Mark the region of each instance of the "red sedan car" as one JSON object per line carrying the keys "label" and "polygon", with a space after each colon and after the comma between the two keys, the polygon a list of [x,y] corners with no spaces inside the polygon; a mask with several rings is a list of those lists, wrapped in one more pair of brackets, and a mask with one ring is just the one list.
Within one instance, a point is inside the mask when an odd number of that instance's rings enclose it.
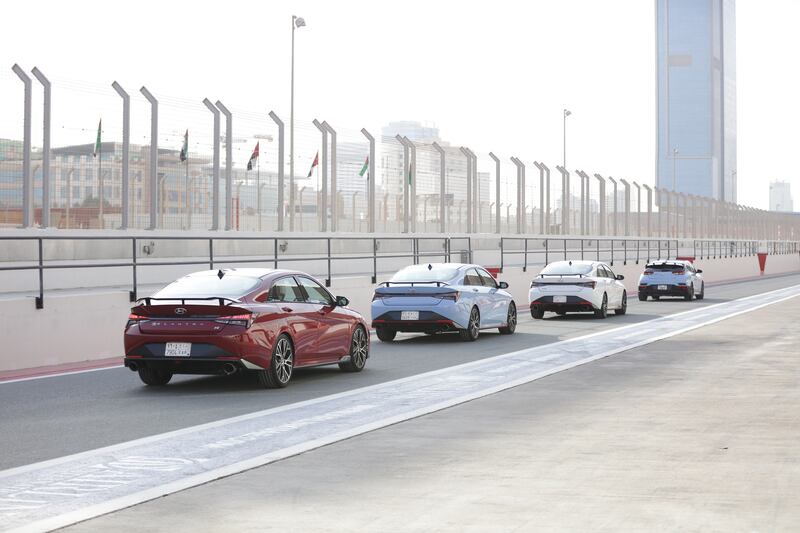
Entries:
{"label": "red sedan car", "polygon": [[196,272],[179,279],[148,298],[140,299],[132,309],[125,330],[125,366],[138,373],[144,384],[156,386],[166,385],[174,374],[231,374],[243,371],[254,371],[262,385],[268,388],[286,387],[296,368],[338,363],[343,371],[358,372],[363,369],[369,354],[369,338],[367,324],[361,315],[348,307],[348,300],[342,296],[334,297],[310,275],[295,271],[247,268]]}

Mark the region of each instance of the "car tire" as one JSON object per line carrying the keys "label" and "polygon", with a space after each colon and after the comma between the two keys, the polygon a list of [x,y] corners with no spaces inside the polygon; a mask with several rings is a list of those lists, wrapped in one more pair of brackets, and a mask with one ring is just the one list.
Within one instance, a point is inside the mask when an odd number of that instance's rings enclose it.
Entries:
{"label": "car tire", "polygon": [[542,319],[544,315],[544,310],[539,307],[532,307],[530,311],[533,319]]}
{"label": "car tire", "polygon": [[704,282],[701,283],[701,288],[700,293],[699,293],[694,297],[698,300],[703,300],[704,298]]}
{"label": "car tire", "polygon": [[594,314],[595,318],[603,319],[607,318],[608,314],[608,302],[607,295],[608,294],[604,293],[602,301],[600,308],[594,310]]}
{"label": "car tire", "polygon": [[173,373],[166,370],[163,370],[147,366],[143,366],[138,369],[138,375],[143,383],[149,386],[166,386],[173,376]]}
{"label": "car tire", "polygon": [[477,307],[473,307],[470,313],[468,324],[466,329],[459,330],[460,339],[464,341],[473,342],[478,339],[480,326],[480,315]]}
{"label": "car tire", "polygon": [[341,370],[347,372],[360,372],[364,367],[369,354],[369,342],[366,332],[362,326],[357,326],[353,332],[350,345],[349,360],[338,364]]}
{"label": "car tire", "polygon": [[615,310],[615,314],[618,315],[625,315],[627,310],[627,295],[626,291],[623,291],[622,298],[622,300],[620,308]]}
{"label": "car tire", "polygon": [[265,388],[273,389],[286,387],[291,379],[293,373],[294,357],[294,348],[289,336],[285,334],[281,334],[277,338],[273,347],[269,368],[258,371],[258,382]]}
{"label": "car tire", "polygon": [[379,340],[383,342],[390,342],[394,340],[396,336],[397,332],[393,329],[386,326],[375,326],[376,334]]}
{"label": "car tire", "polygon": [[639,301],[643,301],[641,302],[647,301],[647,295],[645,294],[639,293],[638,296]]}
{"label": "car tire", "polygon": [[690,301],[694,299],[694,289],[693,285],[691,285],[688,292],[687,293],[684,297],[685,301]]}
{"label": "car tire", "polygon": [[509,303],[507,315],[507,322],[505,327],[500,327],[499,330],[500,334],[509,335],[513,334],[515,331],[517,323],[517,312],[516,307],[513,301]]}

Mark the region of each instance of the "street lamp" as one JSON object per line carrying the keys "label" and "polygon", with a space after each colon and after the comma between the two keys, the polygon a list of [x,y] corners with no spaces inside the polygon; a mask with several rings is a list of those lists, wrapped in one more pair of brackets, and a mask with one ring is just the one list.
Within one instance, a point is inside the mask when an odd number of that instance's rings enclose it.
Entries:
{"label": "street lamp", "polygon": [[303,18],[292,15],[291,61],[291,80],[290,125],[290,152],[289,156],[290,174],[290,191],[289,195],[290,215],[290,231],[294,231],[295,200],[294,197],[295,193],[294,174],[294,59],[295,39],[294,34],[296,28],[304,27],[306,25]]}
{"label": "street lamp", "polygon": [[568,109],[563,109],[563,162],[562,167],[566,169],[566,117],[571,116],[571,111],[567,110]]}

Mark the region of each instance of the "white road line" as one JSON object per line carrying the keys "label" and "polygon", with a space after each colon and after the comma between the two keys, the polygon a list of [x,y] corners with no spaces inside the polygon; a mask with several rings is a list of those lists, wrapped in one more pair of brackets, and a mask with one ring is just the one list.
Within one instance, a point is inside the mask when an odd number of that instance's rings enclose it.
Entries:
{"label": "white road line", "polygon": [[[599,359],[688,331],[800,295],[800,285],[709,306],[538,347],[526,349],[379,384],[236,417],[0,472],[0,529],[39,531],[61,527],[281,459],[373,430],[485,396]],[[694,319],[701,312],[710,317],[702,322]],[[633,327],[639,328],[637,337],[630,334]]]}

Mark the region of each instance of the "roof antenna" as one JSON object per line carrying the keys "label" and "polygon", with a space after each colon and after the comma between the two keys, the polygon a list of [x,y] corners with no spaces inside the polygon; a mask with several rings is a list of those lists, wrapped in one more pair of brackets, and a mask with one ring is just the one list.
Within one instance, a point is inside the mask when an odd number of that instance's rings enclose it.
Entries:
{"label": "roof antenna", "polygon": [[428,264],[428,269],[429,271],[432,270],[432,265],[430,264]]}
{"label": "roof antenna", "polygon": [[223,278],[225,274],[223,270],[221,269],[219,269],[217,275],[219,279],[221,279]]}

